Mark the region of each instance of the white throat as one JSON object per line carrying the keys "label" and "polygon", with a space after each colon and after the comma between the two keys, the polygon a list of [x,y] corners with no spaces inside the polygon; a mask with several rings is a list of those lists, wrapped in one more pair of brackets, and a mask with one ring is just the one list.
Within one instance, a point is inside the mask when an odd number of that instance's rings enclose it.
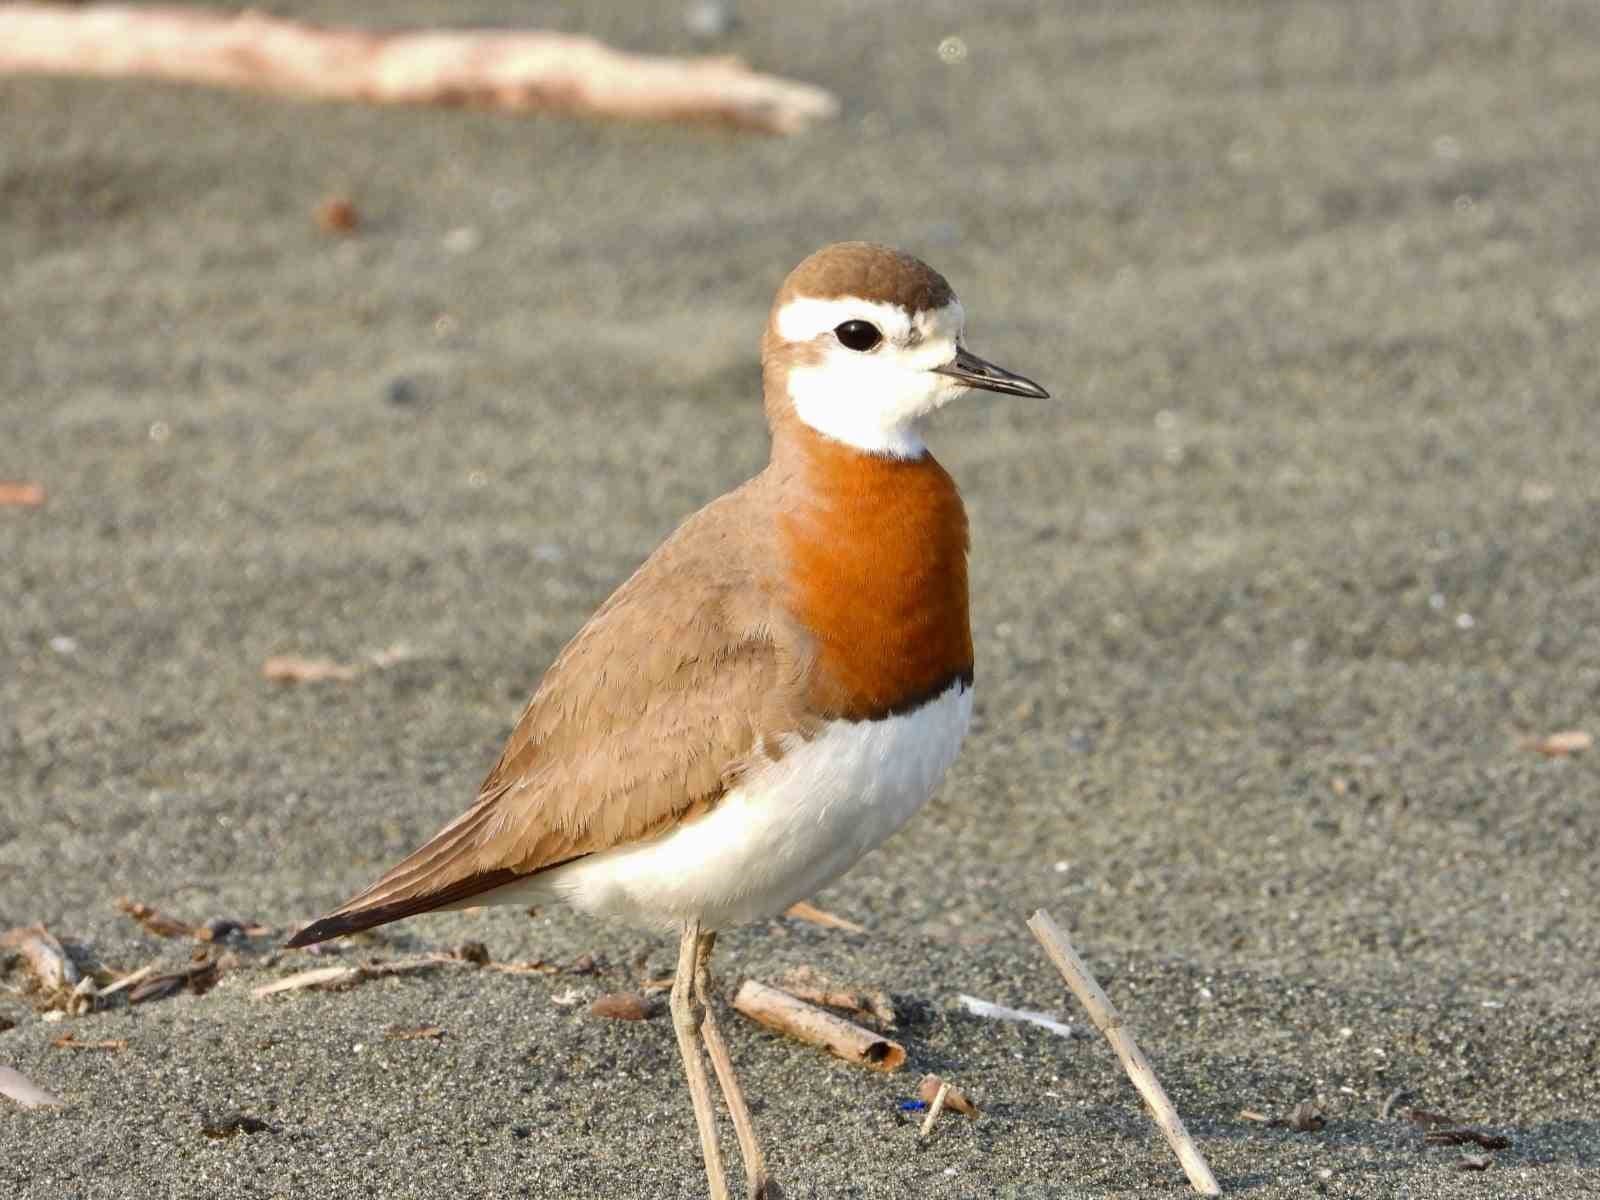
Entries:
{"label": "white throat", "polygon": [[[958,381],[932,370],[955,358],[964,321],[962,306],[954,300],[942,308],[912,314],[897,305],[848,297],[826,300],[802,297],[788,302],[777,314],[775,325],[780,338],[794,344],[815,343],[821,351],[820,361],[790,368],[786,388],[798,418],[824,435],[870,453],[902,458],[918,458],[927,450],[922,436],[926,418],[964,389]],[[881,343],[867,353],[853,350],[839,342],[833,332],[841,323],[854,320],[867,321],[883,334]]]}

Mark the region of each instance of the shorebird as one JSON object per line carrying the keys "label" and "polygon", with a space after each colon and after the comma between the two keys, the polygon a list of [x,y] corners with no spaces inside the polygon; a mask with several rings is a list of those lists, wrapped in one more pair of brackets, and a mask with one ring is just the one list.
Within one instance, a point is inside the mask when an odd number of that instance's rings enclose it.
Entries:
{"label": "shorebird", "polygon": [[762,340],[764,403],[771,434],[770,463],[754,478],[691,515],[597,611],[550,666],[471,807],[371,886],[290,939],[297,947],[433,910],[560,899],[587,913],[680,932],[671,1008],[713,1198],[727,1195],[701,1044],[709,1055],[738,1137],[749,1197],[769,1195],[767,1169],[710,1002],[708,964],[717,929],[775,915],[838,877],[927,803],[956,757],[972,715],[973,650],[968,611],[968,524],[956,485],[923,443],[928,417],[968,388],[1044,399],[1043,387],[973,355],[963,345],[964,310],[946,279],[920,260],[881,245],[851,241],[826,247],[798,264],[779,289]]}

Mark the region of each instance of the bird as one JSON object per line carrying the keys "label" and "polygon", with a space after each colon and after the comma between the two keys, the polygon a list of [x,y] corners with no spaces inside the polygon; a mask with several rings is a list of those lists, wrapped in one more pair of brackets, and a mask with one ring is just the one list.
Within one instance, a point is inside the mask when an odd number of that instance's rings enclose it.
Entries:
{"label": "bird", "polygon": [[946,278],[917,258],[882,244],[841,241],[805,257],[778,288],[761,341],[762,388],[771,452],[763,470],[687,518],[597,610],[550,665],[470,807],[374,883],[291,938],[294,948],[427,912],[473,906],[562,902],[588,914],[679,934],[670,1009],[696,1118],[710,1195],[728,1195],[701,1046],[709,1056],[737,1135],[749,1197],[776,1195],[713,1010],[708,967],[717,930],[774,916],[833,881],[928,802],[957,756],[973,714],[974,656],[969,614],[967,517],[957,486],[924,442],[930,416],[970,390],[1045,399],[1044,387],[972,354],[964,345],[964,309]]}

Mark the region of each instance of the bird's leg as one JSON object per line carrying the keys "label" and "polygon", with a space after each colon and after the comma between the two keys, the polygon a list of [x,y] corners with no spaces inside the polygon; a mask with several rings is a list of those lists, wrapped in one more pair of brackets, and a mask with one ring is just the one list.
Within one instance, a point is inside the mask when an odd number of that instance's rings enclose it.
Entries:
{"label": "bird's leg", "polygon": [[696,1004],[694,996],[699,943],[701,938],[699,921],[690,919],[683,928],[677,969],[671,993],[670,1010],[694,1108],[711,1200],[729,1200],[727,1186],[708,1081],[697,1035]]}
{"label": "bird's leg", "polygon": [[714,931],[700,934],[696,954],[695,993],[704,1014],[700,1030],[736,1131],[745,1170],[747,1200],[776,1200],[782,1193],[769,1179],[763,1155],[727,1048],[715,1018],[709,975],[709,963],[716,936]]}

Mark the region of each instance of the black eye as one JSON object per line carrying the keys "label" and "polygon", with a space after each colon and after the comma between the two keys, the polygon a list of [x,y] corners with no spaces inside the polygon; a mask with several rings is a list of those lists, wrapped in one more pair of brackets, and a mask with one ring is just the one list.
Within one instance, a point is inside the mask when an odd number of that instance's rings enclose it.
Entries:
{"label": "black eye", "polygon": [[834,329],[835,334],[841,344],[854,351],[863,352],[870,351],[882,341],[882,334],[875,326],[864,320],[853,319],[843,322]]}

